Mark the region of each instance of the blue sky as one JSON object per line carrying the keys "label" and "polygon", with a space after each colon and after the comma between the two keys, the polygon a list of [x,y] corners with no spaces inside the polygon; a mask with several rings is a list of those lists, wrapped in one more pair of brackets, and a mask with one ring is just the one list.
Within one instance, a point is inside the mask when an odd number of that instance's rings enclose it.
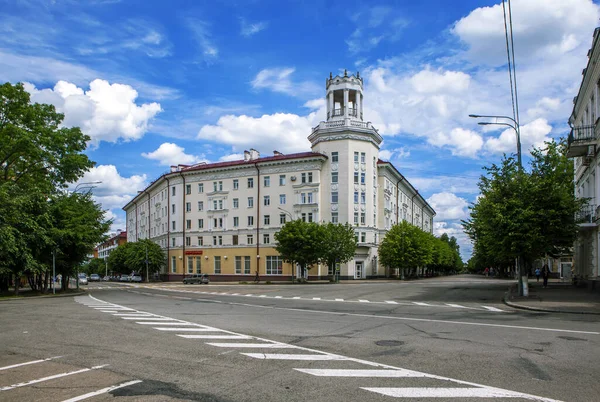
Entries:
{"label": "blue sky", "polygon": [[[468,217],[468,205],[478,196],[477,181],[483,166],[499,161],[503,153],[515,152],[514,133],[499,126],[478,126],[468,113],[512,115],[500,0],[451,2],[439,0],[403,1],[252,1],[216,0],[211,2],[128,0],[0,0],[0,81],[24,82],[34,101],[54,104],[66,116],[65,125],[79,125],[92,139],[88,154],[98,165],[80,181],[103,181],[93,192],[115,221],[112,229],[126,229],[121,207],[172,164],[239,159],[244,149],[257,148],[264,156],[276,149],[284,153],[310,150],[307,138],[311,128],[324,118],[324,81],[329,74],[360,71],[365,83],[365,119],[374,123],[384,138],[381,157],[394,163],[436,210],[436,235],[446,232],[458,238],[465,258],[471,251],[459,221]],[[600,6],[591,0],[512,0],[523,150],[568,133],[567,121],[600,15]]]}

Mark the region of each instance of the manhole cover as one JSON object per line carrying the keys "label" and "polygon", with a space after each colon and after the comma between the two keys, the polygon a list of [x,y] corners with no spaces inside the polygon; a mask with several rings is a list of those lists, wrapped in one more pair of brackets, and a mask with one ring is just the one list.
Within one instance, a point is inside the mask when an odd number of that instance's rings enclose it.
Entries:
{"label": "manhole cover", "polygon": [[404,342],[403,341],[391,340],[381,340],[374,343],[379,346],[400,346],[404,344]]}

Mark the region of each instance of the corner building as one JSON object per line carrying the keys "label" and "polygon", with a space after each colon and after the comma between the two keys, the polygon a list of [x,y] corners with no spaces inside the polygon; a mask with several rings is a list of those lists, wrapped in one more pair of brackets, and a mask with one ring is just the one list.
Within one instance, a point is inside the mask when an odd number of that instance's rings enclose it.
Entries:
{"label": "corner building", "polygon": [[[383,139],[372,124],[363,120],[363,81],[359,74],[348,76],[346,72],[343,76],[330,76],[326,82],[327,120],[314,127],[308,138],[311,143],[311,152],[285,154],[275,151],[273,156],[263,157],[254,149],[244,152],[244,160],[217,163],[175,166],[152,183],[125,206],[128,242],[149,238],[165,249],[168,258],[163,275],[164,280],[181,280],[186,274],[207,273],[212,280],[233,281],[253,280],[257,270],[262,280],[287,280],[300,274],[299,268],[283,262],[275,249],[274,235],[287,220],[294,219],[318,222],[350,223],[354,225],[358,246],[353,260],[339,266],[341,279],[357,279],[385,277],[395,274],[379,264],[377,250],[388,229],[403,219],[431,233],[435,212],[419,193],[392,164],[379,159],[379,147]],[[330,267],[319,265],[311,268],[308,273],[311,279],[326,278],[334,273]]]}

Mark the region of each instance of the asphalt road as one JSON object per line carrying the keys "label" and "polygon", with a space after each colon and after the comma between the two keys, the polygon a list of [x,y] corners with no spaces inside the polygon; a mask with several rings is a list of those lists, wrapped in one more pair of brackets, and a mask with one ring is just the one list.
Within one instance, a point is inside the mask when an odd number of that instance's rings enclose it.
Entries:
{"label": "asphalt road", "polygon": [[109,283],[90,284],[83,296],[0,301],[0,401],[45,401],[84,400],[154,401],[177,400],[216,401],[258,401],[525,400],[597,401],[600,388],[597,379],[600,354],[600,317],[529,312],[510,309],[500,301],[510,282],[477,277],[463,276],[410,282],[392,281],[310,285],[185,285],[177,284],[125,285]]}

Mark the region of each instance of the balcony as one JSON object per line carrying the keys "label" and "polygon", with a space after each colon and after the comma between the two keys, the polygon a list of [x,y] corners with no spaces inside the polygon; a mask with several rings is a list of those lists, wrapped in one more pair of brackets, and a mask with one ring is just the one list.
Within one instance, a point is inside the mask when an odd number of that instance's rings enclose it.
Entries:
{"label": "balcony", "polygon": [[580,230],[583,230],[591,228],[595,228],[597,225],[596,221],[597,217],[597,209],[596,205],[589,204],[582,207],[575,215],[575,221],[579,226]]}
{"label": "balcony", "polygon": [[572,158],[574,157],[587,156],[588,152],[590,146],[595,146],[596,140],[595,125],[585,125],[587,126],[574,127],[569,134],[567,142],[568,148],[567,153],[567,157]]}

